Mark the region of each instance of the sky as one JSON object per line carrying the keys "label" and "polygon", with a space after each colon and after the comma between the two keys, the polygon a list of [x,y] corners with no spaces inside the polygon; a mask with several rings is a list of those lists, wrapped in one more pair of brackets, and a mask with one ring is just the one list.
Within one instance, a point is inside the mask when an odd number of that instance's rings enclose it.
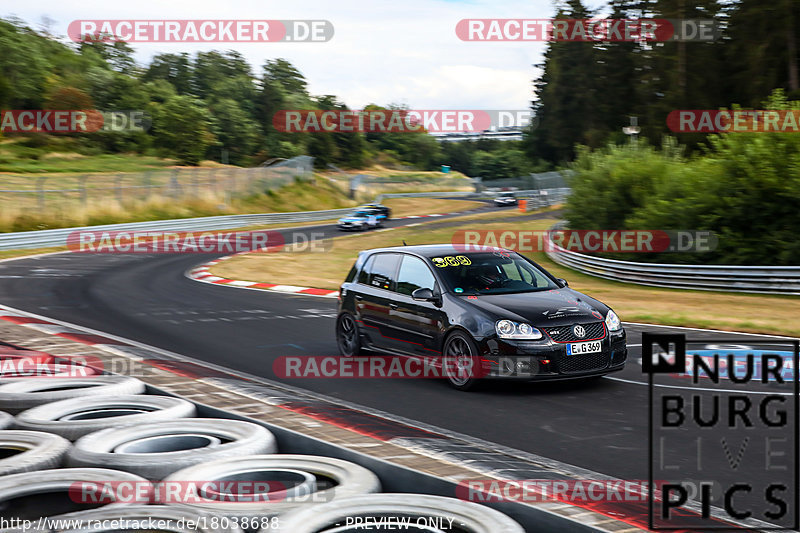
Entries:
{"label": "sky", "polygon": [[[458,20],[474,18],[551,18],[555,11],[553,0],[380,0],[364,1],[342,0],[231,0],[227,2],[208,0],[140,0],[110,3],[106,0],[29,0],[0,11],[0,16],[17,16],[38,29],[45,17],[51,20],[49,31],[56,36],[66,36],[69,23],[76,20],[246,19],[287,20],[325,19],[333,24],[335,35],[330,41],[321,43],[132,43],[137,62],[146,65],[155,54],[235,49],[248,60],[257,75],[266,60],[281,57],[290,61],[307,79],[310,93],[314,95],[333,94],[354,110],[369,104],[402,104],[414,109],[458,109],[525,110],[531,105],[533,79],[541,73],[534,65],[541,63],[545,42],[465,42],[456,37],[455,28]],[[598,7],[602,0],[588,0],[587,6]]]}

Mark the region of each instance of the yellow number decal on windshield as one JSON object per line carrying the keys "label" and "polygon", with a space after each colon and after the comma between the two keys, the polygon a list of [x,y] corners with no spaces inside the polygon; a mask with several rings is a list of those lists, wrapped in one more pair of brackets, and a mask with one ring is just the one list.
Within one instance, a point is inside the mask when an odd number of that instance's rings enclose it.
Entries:
{"label": "yellow number decal on windshield", "polygon": [[441,268],[451,266],[460,266],[471,265],[471,261],[468,257],[461,255],[457,256],[453,256],[437,257],[431,258],[431,260],[435,266]]}

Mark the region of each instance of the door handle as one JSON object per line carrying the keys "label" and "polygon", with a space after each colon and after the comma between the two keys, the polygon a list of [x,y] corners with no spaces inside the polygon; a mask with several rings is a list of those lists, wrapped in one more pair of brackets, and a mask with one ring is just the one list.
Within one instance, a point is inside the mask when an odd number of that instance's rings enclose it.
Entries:
{"label": "door handle", "polygon": [[363,300],[363,296],[361,295],[355,295],[355,299],[359,301]]}
{"label": "door handle", "polygon": [[398,307],[398,305],[394,303],[391,303],[390,306],[391,309],[396,310]]}

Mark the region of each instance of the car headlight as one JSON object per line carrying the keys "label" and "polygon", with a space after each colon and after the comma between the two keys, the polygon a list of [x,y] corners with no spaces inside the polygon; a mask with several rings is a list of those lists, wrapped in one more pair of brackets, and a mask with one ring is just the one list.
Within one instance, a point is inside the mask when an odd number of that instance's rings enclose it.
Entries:
{"label": "car headlight", "polygon": [[531,340],[542,339],[542,333],[537,329],[526,323],[518,323],[507,319],[503,319],[496,322],[495,326],[498,337],[502,339]]}
{"label": "car headlight", "polygon": [[609,331],[618,331],[622,329],[621,322],[620,320],[613,310],[609,310],[608,314],[606,315],[605,322],[606,326]]}

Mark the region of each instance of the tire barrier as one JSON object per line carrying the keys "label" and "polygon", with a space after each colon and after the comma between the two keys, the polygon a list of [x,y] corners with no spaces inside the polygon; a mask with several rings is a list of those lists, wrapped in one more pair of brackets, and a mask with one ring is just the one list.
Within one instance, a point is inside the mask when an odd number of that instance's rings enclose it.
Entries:
{"label": "tire barrier", "polygon": [[71,446],[69,441],[57,435],[41,432],[17,430],[2,430],[0,434],[0,476],[40,470],[52,469],[61,466],[65,455]]}
{"label": "tire barrier", "polygon": [[439,496],[398,493],[375,494],[345,498],[332,502],[288,512],[281,517],[278,531],[284,533],[342,533],[363,531],[367,529],[386,530],[402,530],[411,533],[444,533],[454,531],[461,533],[526,533],[521,525],[503,513],[477,503]]}
{"label": "tire barrier", "polygon": [[[399,529],[421,533],[523,533],[520,525],[504,514],[479,504],[445,497],[415,494],[380,494],[381,482],[373,471],[347,460],[311,455],[279,454],[275,435],[260,424],[236,419],[196,418],[196,405],[181,398],[147,394],[144,383],[132,377],[102,375],[86,378],[14,377],[0,369],[0,410],[0,432],[0,516],[8,523],[28,521],[23,528],[0,529],[0,533],[39,532],[77,533],[88,529],[76,526],[76,520],[91,521],[93,531],[110,533],[140,529],[172,533],[234,533],[277,531],[296,533],[344,533],[349,531]],[[55,360],[49,354],[0,346],[0,362],[46,365]],[[52,519],[63,520],[56,528]]]}
{"label": "tire barrier", "polygon": [[111,483],[128,483],[137,487],[146,494],[152,492],[152,483],[138,476],[114,470],[94,468],[76,468],[72,469],[53,469],[0,476],[0,516],[9,521],[16,519],[36,521],[42,518],[55,517],[72,512],[77,518],[84,511],[108,505],[128,505],[116,498],[116,492],[112,491],[103,494],[112,500],[106,503],[99,498],[95,501],[83,500],[80,488],[83,484],[94,486]]}
{"label": "tire barrier", "polygon": [[278,451],[274,435],[262,426],[246,421],[203,418],[186,418],[135,426],[105,429],[87,435],[77,440],[68,454],[66,466],[94,466],[118,469],[139,475],[148,479],[158,481],[179,470],[208,461],[260,454],[270,454]]}
{"label": "tire barrier", "polygon": [[127,395],[123,396],[95,396],[74,398],[46,404],[21,412],[15,417],[14,428],[55,433],[72,441],[90,433],[103,429],[128,425],[138,425],[167,420],[194,417],[196,410],[194,404],[180,398],[150,395]]}
{"label": "tire barrier", "polygon": [[0,409],[13,414],[41,405],[66,399],[90,396],[115,396],[141,394],[145,391],[145,384],[134,377],[120,376],[95,376],[86,378],[51,378],[47,377],[33,378],[22,378],[0,383]]}
{"label": "tire barrier", "polygon": [[14,420],[14,416],[6,412],[0,411],[0,430],[9,428],[13,424]]}
{"label": "tire barrier", "polygon": [[[275,516],[293,508],[338,500],[351,496],[378,492],[381,488],[379,479],[373,472],[359,465],[344,460],[320,456],[284,454],[258,455],[219,460],[190,467],[173,473],[162,481],[165,486],[202,480],[206,482],[241,482],[242,491],[227,498],[217,498],[211,493],[205,501],[194,503],[173,503],[177,507],[227,516],[247,517],[252,516]],[[270,486],[265,490],[253,490],[248,482],[259,483]],[[157,494],[165,493],[158,484],[155,489]]]}

